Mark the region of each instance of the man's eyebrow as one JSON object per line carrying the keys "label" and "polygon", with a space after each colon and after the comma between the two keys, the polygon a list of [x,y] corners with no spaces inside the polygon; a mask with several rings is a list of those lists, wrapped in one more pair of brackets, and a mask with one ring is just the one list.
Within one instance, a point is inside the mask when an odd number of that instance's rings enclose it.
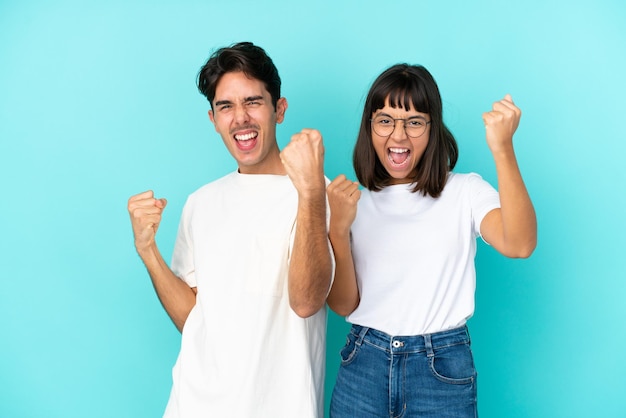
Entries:
{"label": "man's eyebrow", "polygon": [[[243,102],[245,103],[253,101],[256,101],[263,100],[263,96],[259,95],[255,95],[257,96],[251,96],[244,98]],[[229,100],[219,100],[214,103],[214,106],[218,107],[222,105],[229,105],[233,104],[233,102]]]}
{"label": "man's eyebrow", "polygon": [[232,102],[228,100],[219,100],[221,101],[216,101],[213,105],[217,107],[223,105],[232,104]]}

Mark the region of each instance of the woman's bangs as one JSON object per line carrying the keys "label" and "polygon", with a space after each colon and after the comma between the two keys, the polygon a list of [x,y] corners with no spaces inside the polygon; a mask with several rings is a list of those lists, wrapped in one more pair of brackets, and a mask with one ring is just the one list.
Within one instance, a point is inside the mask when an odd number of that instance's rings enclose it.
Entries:
{"label": "woman's bangs", "polygon": [[406,110],[412,108],[417,111],[423,113],[430,114],[429,104],[425,90],[415,83],[411,83],[404,85],[396,85],[390,92],[388,96],[389,98],[389,105],[393,108],[402,108]]}

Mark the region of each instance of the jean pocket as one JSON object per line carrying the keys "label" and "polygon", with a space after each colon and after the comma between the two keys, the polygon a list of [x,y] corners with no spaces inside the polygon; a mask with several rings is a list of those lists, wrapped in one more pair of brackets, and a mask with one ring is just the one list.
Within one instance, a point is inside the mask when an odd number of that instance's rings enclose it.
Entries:
{"label": "jean pocket", "polygon": [[431,371],[437,379],[445,383],[461,385],[466,384],[470,384],[474,382],[476,375],[476,371],[470,346],[468,343],[463,344],[459,344],[436,349],[433,356],[430,359],[430,365]]}
{"label": "jean pocket", "polygon": [[356,343],[358,336],[350,332],[347,337],[346,342],[344,346],[340,351],[341,365],[345,366],[351,363],[355,358],[358,351],[358,347]]}

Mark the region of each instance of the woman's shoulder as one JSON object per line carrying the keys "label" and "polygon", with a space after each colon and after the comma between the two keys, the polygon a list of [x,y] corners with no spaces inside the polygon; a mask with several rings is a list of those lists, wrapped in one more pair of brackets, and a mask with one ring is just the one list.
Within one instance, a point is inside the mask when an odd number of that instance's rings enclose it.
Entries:
{"label": "woman's shoulder", "polygon": [[449,184],[453,182],[457,183],[471,181],[482,180],[482,176],[480,174],[473,172],[464,173],[450,172],[448,176],[447,184]]}
{"label": "woman's shoulder", "polygon": [[450,172],[443,192],[449,192],[471,191],[475,191],[477,192],[486,188],[491,189],[492,187],[490,183],[483,179],[483,177],[479,174],[474,172],[462,173],[456,173]]}
{"label": "woman's shoulder", "polygon": [[473,172],[464,173],[450,172],[447,180],[446,187],[451,186],[461,186],[471,184],[483,184],[488,183],[480,174]]}

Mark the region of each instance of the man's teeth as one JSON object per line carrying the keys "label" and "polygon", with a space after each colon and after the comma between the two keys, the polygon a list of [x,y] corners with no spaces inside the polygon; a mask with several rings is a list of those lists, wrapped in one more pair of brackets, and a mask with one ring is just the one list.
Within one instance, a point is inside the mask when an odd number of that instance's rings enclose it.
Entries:
{"label": "man's teeth", "polygon": [[242,135],[235,135],[235,139],[239,141],[244,141],[249,140],[255,137],[256,135],[257,134],[253,132],[248,134]]}
{"label": "man's teeth", "polygon": [[404,148],[389,148],[389,151],[395,153],[405,153],[409,151],[408,149]]}

